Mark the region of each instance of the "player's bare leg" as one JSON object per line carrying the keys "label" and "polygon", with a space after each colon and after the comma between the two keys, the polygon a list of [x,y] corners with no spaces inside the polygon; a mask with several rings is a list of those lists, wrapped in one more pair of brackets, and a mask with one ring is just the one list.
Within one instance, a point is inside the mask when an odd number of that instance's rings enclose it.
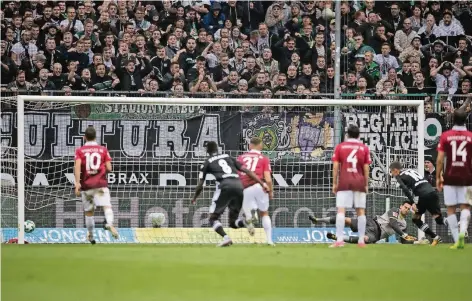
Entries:
{"label": "player's bare leg", "polygon": [[334,248],[343,247],[344,245],[343,234],[343,230],[345,226],[345,208],[343,207],[338,207],[337,211],[336,220],[336,240],[331,246],[330,244],[330,248]]}
{"label": "player's bare leg", "polygon": [[470,219],[471,214],[470,211],[470,205],[465,204],[461,204],[460,207],[461,211],[459,225],[458,243],[458,247],[459,249],[463,249],[465,245],[465,234],[466,234]]}
{"label": "player's bare leg", "polygon": [[267,211],[260,211],[260,214],[262,222],[263,227],[266,235],[267,243],[268,245],[275,246],[275,245],[272,240],[272,233],[271,220],[269,215]]}
{"label": "player's bare leg", "polygon": [[432,246],[436,246],[441,240],[441,238],[433,231],[431,229],[427,223],[425,223],[421,220],[421,216],[419,213],[415,213],[413,216],[412,221],[414,224],[428,236],[432,239],[433,239]]}
{"label": "player's bare leg", "polygon": [[91,211],[86,211],[85,214],[85,219],[86,227],[88,231],[87,238],[89,242],[93,245],[96,243],[93,232],[94,230],[95,225],[94,218],[94,212],[93,210]]}
{"label": "player's bare leg", "polygon": [[[366,227],[366,222],[367,222],[365,214],[365,209],[363,208],[356,208],[356,211],[358,216],[357,221],[358,219],[358,231],[359,237],[365,237]],[[359,239],[358,244],[359,247],[365,247],[366,244],[364,239]]]}
{"label": "player's bare leg", "polygon": [[103,209],[104,209],[105,221],[106,219],[105,229],[109,231],[116,240],[117,238],[118,240],[119,236],[117,229],[113,226],[114,217],[112,208],[108,206],[104,206]]}
{"label": "player's bare leg", "polygon": [[451,234],[453,238],[454,244],[451,248],[456,249],[458,245],[459,230],[459,226],[457,217],[456,212],[457,207],[455,206],[448,206],[447,209],[447,219],[449,228],[451,232]]}

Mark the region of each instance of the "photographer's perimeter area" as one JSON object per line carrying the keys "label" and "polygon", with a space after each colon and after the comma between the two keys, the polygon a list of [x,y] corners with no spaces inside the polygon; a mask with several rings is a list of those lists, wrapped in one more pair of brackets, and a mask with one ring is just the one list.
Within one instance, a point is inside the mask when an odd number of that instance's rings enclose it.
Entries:
{"label": "photographer's perimeter area", "polygon": [[31,244],[27,245],[2,245],[2,300],[13,301],[31,300],[40,301],[81,301],[85,300],[140,301],[156,300],[175,301],[189,300],[196,301],[216,300],[220,301],[259,300],[283,301],[296,300],[350,301],[423,300],[470,300],[469,288],[472,272],[472,248],[468,247],[463,250],[449,250],[446,244],[433,247],[426,245],[406,245],[392,244],[370,245],[364,250],[352,245],[339,249],[329,249],[326,244],[280,244],[275,247],[258,244],[242,244],[223,249],[210,245],[102,244]]}

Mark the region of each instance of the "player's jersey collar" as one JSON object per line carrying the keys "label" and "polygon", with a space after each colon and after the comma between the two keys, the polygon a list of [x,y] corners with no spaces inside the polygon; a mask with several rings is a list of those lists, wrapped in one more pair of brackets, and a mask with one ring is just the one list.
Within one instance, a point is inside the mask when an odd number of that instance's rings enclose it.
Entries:
{"label": "player's jersey collar", "polygon": [[358,142],[356,143],[362,142],[358,139],[352,138],[348,138],[344,141],[347,142]]}
{"label": "player's jersey collar", "polygon": [[248,152],[258,153],[256,154],[261,154],[261,151],[255,150],[251,150]]}
{"label": "player's jersey collar", "polygon": [[99,144],[95,141],[89,141],[87,142],[83,145],[90,146],[97,145]]}
{"label": "player's jersey collar", "polygon": [[454,130],[461,131],[465,131],[468,129],[464,126],[462,126],[454,125],[452,129]]}

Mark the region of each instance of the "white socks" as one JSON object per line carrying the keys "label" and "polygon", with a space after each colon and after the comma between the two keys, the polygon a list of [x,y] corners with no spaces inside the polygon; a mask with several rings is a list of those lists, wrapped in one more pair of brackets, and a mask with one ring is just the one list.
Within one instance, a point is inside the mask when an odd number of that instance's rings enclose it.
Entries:
{"label": "white socks", "polygon": [[453,215],[449,215],[447,218],[448,225],[452,235],[454,242],[457,242],[458,240],[458,236],[459,232],[458,227],[458,222],[456,214],[451,214]]}
{"label": "white socks", "polygon": [[94,216],[85,216],[85,221],[86,227],[89,233],[93,233],[95,223],[94,225]]}
{"label": "white socks", "polygon": [[471,214],[470,210],[468,209],[464,209],[461,211],[460,218],[460,233],[464,233],[466,232],[468,227]]}
{"label": "white socks", "polygon": [[263,216],[262,219],[262,223],[264,230],[266,234],[267,241],[268,243],[272,243],[272,235],[271,220],[269,216]]}
{"label": "white socks", "polygon": [[366,228],[366,216],[364,215],[360,216],[358,216],[358,227],[359,243],[363,243],[365,242],[364,239]]}
{"label": "white socks", "polygon": [[114,217],[113,212],[111,208],[104,208],[104,213],[107,226],[113,226]]}
{"label": "white socks", "polygon": [[343,213],[337,213],[336,218],[336,231],[337,241],[339,242],[343,242],[343,232],[345,224],[345,214]]}

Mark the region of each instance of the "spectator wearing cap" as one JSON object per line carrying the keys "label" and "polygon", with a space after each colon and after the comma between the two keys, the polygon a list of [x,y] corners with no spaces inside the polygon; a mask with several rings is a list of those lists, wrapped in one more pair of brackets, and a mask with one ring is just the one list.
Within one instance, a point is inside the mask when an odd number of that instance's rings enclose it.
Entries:
{"label": "spectator wearing cap", "polygon": [[34,55],[38,52],[37,46],[31,42],[31,32],[27,30],[23,30],[21,34],[21,39],[18,43],[14,44],[11,50],[11,57],[14,62],[19,66],[30,66],[32,63],[32,59]]}
{"label": "spectator wearing cap", "polygon": [[434,187],[436,187],[436,174],[435,167],[433,161],[433,157],[430,155],[425,155],[424,161],[425,167],[425,179]]}
{"label": "spectator wearing cap", "polygon": [[414,59],[419,61],[424,58],[424,56],[421,49],[421,39],[418,35],[412,39],[411,44],[411,45],[406,48],[398,57],[401,62],[410,61],[411,58],[415,58]]}
{"label": "spectator wearing cap", "polygon": [[203,21],[204,26],[207,32],[211,34],[214,34],[218,29],[223,28],[226,19],[225,15],[221,12],[221,4],[217,2],[215,2],[212,6],[210,12],[204,16]]}
{"label": "spectator wearing cap", "polygon": [[1,66],[1,83],[2,85],[6,85],[13,81],[17,73],[17,67],[14,61],[8,55],[6,51],[7,49],[7,42],[3,40],[0,43]]}
{"label": "spectator wearing cap", "polygon": [[238,84],[237,89],[232,92],[235,93],[235,94],[243,96],[248,94],[248,82],[244,79],[240,79],[238,82]]}
{"label": "spectator wearing cap", "polygon": [[397,30],[394,37],[394,42],[395,50],[399,53],[403,52],[411,43],[414,37],[418,36],[417,32],[413,30],[412,29],[412,23],[410,19],[405,19],[403,23],[403,27],[401,30]]}
{"label": "spectator wearing cap", "polygon": [[[265,23],[268,27],[270,33],[278,36],[280,32],[282,35],[285,28],[285,24],[287,24],[289,28],[286,30],[293,30],[292,25],[290,22],[294,20],[290,20],[286,22],[284,22],[285,18],[280,4],[276,3],[272,5],[271,13],[270,15],[266,15]],[[297,18],[297,22],[298,24],[298,19]]]}
{"label": "spectator wearing cap", "polygon": [[464,30],[461,24],[457,19],[453,19],[452,13],[449,11],[445,11],[443,15],[443,19],[440,21],[439,26],[440,31],[441,35],[439,36],[455,36],[464,35]]}
{"label": "spectator wearing cap", "polygon": [[[291,18],[291,6],[286,3],[285,1],[281,0],[277,0],[267,8],[267,11],[265,17],[265,22],[269,28],[270,27],[274,26],[276,23],[280,22],[283,24],[287,23]],[[278,10],[276,9],[280,10],[280,14],[276,17],[274,17],[273,9]]]}
{"label": "spectator wearing cap", "polygon": [[447,61],[445,61],[437,68],[431,70],[430,74],[435,80],[438,94],[440,90],[441,91],[446,91],[449,95],[455,94],[458,88],[459,79],[467,75],[463,70],[458,68],[453,64]]}

